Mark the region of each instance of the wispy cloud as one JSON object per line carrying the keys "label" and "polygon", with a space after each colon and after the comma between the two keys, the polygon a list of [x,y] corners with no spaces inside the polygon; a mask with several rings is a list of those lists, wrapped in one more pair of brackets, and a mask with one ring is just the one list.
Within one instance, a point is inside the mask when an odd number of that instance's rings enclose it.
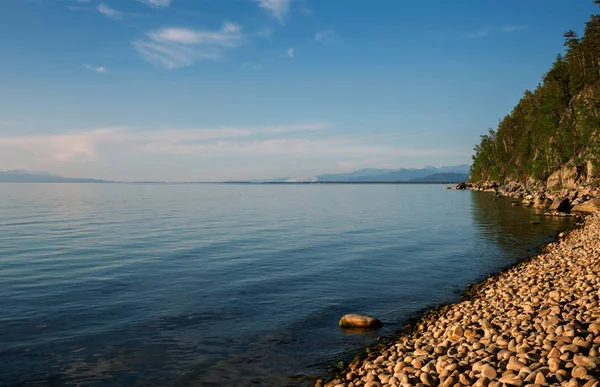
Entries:
{"label": "wispy cloud", "polygon": [[476,39],[487,37],[494,34],[499,33],[511,33],[527,29],[527,26],[519,25],[507,25],[499,27],[491,26],[486,26],[472,32],[464,35],[465,38]]}
{"label": "wispy cloud", "polygon": [[103,66],[97,67],[95,67],[87,64],[83,66],[83,67],[91,71],[93,71],[99,73],[107,73],[109,72],[107,68]]}
{"label": "wispy cloud", "polygon": [[36,158],[47,161],[64,162],[81,159],[88,160],[96,159],[97,155],[96,150],[96,146],[99,140],[109,137],[113,134],[118,133],[123,129],[120,128],[106,128],[87,132],[52,135],[48,135],[13,137],[8,137],[0,138],[0,145],[7,145],[20,148],[31,153]]}
{"label": "wispy cloud", "polygon": [[160,154],[175,157],[179,155],[195,155],[200,158],[232,158],[236,160],[249,160],[254,157],[273,157],[273,160],[287,160],[291,158],[313,162],[317,159],[338,161],[338,168],[348,169],[359,166],[366,166],[370,163],[381,166],[400,157],[437,157],[457,154],[453,149],[416,148],[396,145],[385,136],[363,137],[332,135],[329,123],[318,123],[256,127],[230,127],[198,129],[150,129],[119,127],[112,127],[86,131],[49,135],[38,135],[7,137],[0,137],[0,146],[7,146],[12,149],[20,149],[27,152],[32,160],[42,163],[62,164],[91,162],[113,158],[118,151],[122,157],[136,157],[142,154]]}
{"label": "wispy cloud", "polygon": [[115,19],[121,19],[122,17],[122,13],[106,4],[107,3],[99,3],[96,8],[100,13],[110,18]]}
{"label": "wispy cloud", "polygon": [[144,59],[153,64],[169,69],[173,69],[192,65],[198,61],[207,60],[221,60],[227,52],[238,47],[242,43],[244,36],[239,25],[227,22],[220,30],[198,30],[187,28],[164,28],[147,33],[146,39],[133,41],[132,45]]}
{"label": "wispy cloud", "polygon": [[184,154],[202,152],[206,150],[231,149],[231,150],[256,149],[257,144],[263,143],[270,144],[272,140],[288,141],[287,136],[295,134],[327,130],[331,125],[319,122],[290,125],[279,125],[260,127],[224,127],[220,128],[139,130],[126,127],[112,127],[93,130],[51,135],[40,135],[5,137],[0,137],[0,145],[7,145],[20,148],[29,152],[37,158],[48,161],[61,162],[95,160],[102,145],[111,144],[118,144],[133,150],[155,153],[172,154]]}
{"label": "wispy cloud", "polygon": [[315,35],[315,40],[320,43],[323,44],[332,44],[335,42],[337,35],[334,29],[327,29],[329,30],[324,30],[318,31]]}
{"label": "wispy cloud", "polygon": [[463,37],[475,39],[485,37],[489,35],[493,32],[493,28],[488,26],[487,26],[466,34]]}
{"label": "wispy cloud", "polygon": [[295,49],[292,47],[290,48],[286,51],[286,55],[290,58],[294,58],[295,56]]}
{"label": "wispy cloud", "polygon": [[170,6],[171,4],[171,0],[138,0],[138,1],[143,3],[154,8],[166,8]]}
{"label": "wispy cloud", "polygon": [[262,8],[268,11],[283,24],[290,10],[291,0],[251,0],[259,4],[258,5]]}

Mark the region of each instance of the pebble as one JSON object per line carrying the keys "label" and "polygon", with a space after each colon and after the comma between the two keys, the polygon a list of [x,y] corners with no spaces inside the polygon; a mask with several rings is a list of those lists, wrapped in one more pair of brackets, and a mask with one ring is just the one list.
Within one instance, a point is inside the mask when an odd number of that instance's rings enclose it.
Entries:
{"label": "pebble", "polygon": [[492,380],[496,379],[497,375],[497,373],[496,369],[492,366],[488,364],[487,364],[481,368],[481,375],[484,377],[489,378],[487,379]]}

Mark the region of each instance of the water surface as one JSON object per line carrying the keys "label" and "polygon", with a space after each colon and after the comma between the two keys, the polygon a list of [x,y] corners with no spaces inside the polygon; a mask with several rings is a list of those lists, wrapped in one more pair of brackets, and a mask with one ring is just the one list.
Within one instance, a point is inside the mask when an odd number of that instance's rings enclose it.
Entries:
{"label": "water surface", "polygon": [[[495,200],[491,194],[443,190],[436,185],[196,185],[56,184],[0,184],[0,386],[98,386],[121,385],[144,386],[311,386],[315,377],[327,376],[327,367],[400,327],[410,314],[432,304],[456,301],[458,293],[468,283],[477,281],[529,254],[551,236],[569,226],[568,218],[539,218],[533,210],[511,206],[509,200]],[[384,320],[385,329],[365,335],[351,335],[336,327],[341,315],[354,312],[368,314]],[[534,219],[542,221],[540,225],[529,224]]]}

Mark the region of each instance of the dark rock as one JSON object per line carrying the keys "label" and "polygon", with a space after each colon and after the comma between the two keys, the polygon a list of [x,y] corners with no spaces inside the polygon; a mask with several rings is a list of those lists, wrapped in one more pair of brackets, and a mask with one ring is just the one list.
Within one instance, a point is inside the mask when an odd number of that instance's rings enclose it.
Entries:
{"label": "dark rock", "polygon": [[551,210],[549,211],[565,212],[566,213],[570,212],[571,208],[571,204],[569,199],[567,198],[563,198],[565,199],[556,199],[552,204],[549,209]]}

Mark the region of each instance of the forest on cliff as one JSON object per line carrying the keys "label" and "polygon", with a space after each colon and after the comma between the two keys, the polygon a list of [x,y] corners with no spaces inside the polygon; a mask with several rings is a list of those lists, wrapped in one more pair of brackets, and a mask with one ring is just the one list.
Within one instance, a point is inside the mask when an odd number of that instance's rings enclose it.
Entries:
{"label": "forest on cliff", "polygon": [[[583,37],[571,30],[565,33],[565,47],[564,54],[559,54],[551,68],[544,76],[540,84],[532,91],[527,90],[512,112],[501,120],[496,130],[490,129],[488,133],[482,136],[479,144],[475,146],[470,177],[472,182],[487,181],[503,182],[510,181],[544,181],[555,171],[566,166],[587,165],[586,169],[598,171],[600,156],[600,15],[594,14],[586,24]],[[600,0],[593,1],[600,7]]]}

